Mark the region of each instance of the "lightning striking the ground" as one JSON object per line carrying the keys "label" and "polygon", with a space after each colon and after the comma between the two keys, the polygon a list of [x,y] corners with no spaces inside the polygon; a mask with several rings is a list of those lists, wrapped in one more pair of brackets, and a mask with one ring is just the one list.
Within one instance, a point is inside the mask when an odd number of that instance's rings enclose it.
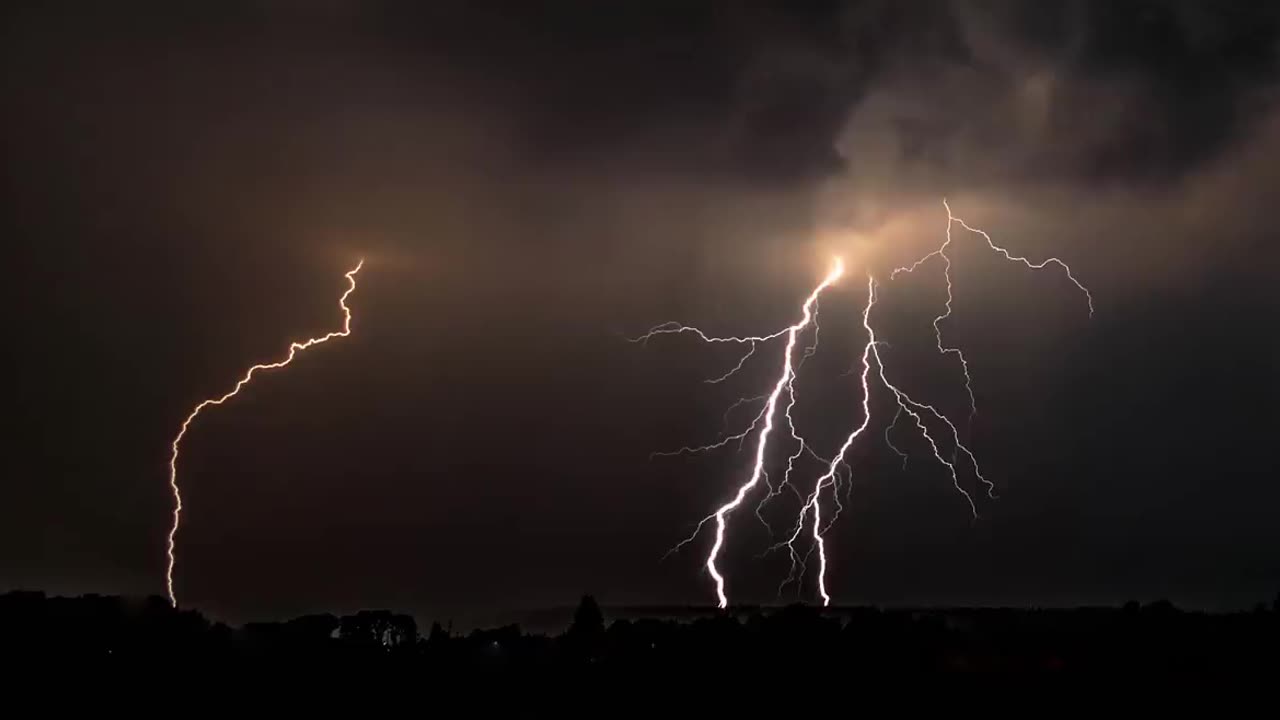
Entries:
{"label": "lightning striking the ground", "polygon": [[[811,553],[818,554],[817,589],[824,606],[831,602],[827,587],[828,555],[824,535],[843,511],[838,490],[841,468],[847,470],[850,491],[853,473],[846,458],[854,444],[871,426],[873,379],[894,399],[895,411],[882,432],[887,446],[902,459],[904,470],[909,456],[890,437],[903,415],[908,416],[976,520],[978,516],[977,502],[961,481],[962,472],[984,486],[987,498],[996,499],[995,484],[984,476],[974,453],[962,439],[957,424],[935,405],[918,400],[889,378],[882,350],[889,345],[878,337],[871,317],[877,301],[878,284],[872,274],[867,275],[867,300],[862,312],[862,328],[867,337],[861,353],[860,387],[862,395],[861,422],[850,432],[831,458],[825,459],[797,432],[792,414],[796,401],[794,382],[800,366],[817,352],[816,312],[819,296],[844,275],[843,262],[837,257],[830,272],[802,304],[802,318],[795,324],[768,335],[716,337],[674,321],[657,326],[632,342],[646,342],[657,335],[692,334],[704,343],[726,343],[746,346],[746,351],[728,372],[706,381],[718,385],[737,374],[765,342],[786,337],[781,370],[769,394],[738,399],[725,413],[726,426],[732,409],[766,398],[765,405],[744,430],[730,435],[726,428],[717,442],[654,455],[677,455],[718,449],[735,442],[740,446],[754,433],[758,433],[753,471],[729,501],[699,521],[691,534],[667,553],[671,554],[694,540],[708,523],[715,520],[715,538],[704,565],[713,579],[719,607],[728,607],[725,579],[717,563],[725,541],[729,516],[762,481],[768,488],[755,513],[769,527],[760,512],[765,503],[788,487],[802,503],[790,534],[769,550],[787,549],[791,562],[791,571],[778,590],[804,576]],[[1090,316],[1094,313],[1093,297],[1064,261],[1054,257],[1036,263],[996,245],[989,235],[956,217],[944,198],[948,221],[943,244],[909,265],[893,269],[890,279],[915,271],[934,257],[941,259],[946,293],[943,311],[932,321],[937,349],[944,355],[955,355],[961,365],[971,424],[978,410],[968,360],[960,348],[943,343],[941,323],[952,316],[953,295],[951,247],[954,224],[982,237],[993,252],[1036,271],[1056,264],[1085,296]],[[766,467],[770,438],[782,393],[788,394],[782,412],[790,437],[799,448],[787,457],[784,478],[777,486],[770,484]],[[801,495],[790,482],[796,460],[806,453],[826,466],[808,494]],[[813,324],[813,342],[795,359],[798,336]],[[831,489],[832,517],[823,523],[822,497]],[[812,544],[803,556],[796,545],[809,527]]]}
{"label": "lightning striking the ground", "polygon": [[877,345],[874,331],[869,323],[869,317],[875,296],[874,280],[868,275],[868,299],[863,314],[863,325],[867,332],[867,340],[861,357],[862,369],[861,377],[863,422],[850,433],[830,463],[826,472],[816,480],[813,492],[809,496],[800,511],[794,531],[790,538],[784,543],[788,548],[792,562],[792,571],[784,584],[797,575],[797,566],[803,566],[794,545],[802,530],[806,514],[811,511],[813,515],[812,532],[814,544],[819,556],[818,590],[824,605],[828,605],[830,601],[825,584],[827,561],[825,542],[822,536],[820,498],[822,490],[829,485],[833,487],[833,498],[839,507],[838,493],[834,492],[834,487],[840,465],[856,439],[868,428],[871,419],[869,379],[872,355]]}
{"label": "lightning striking the ground", "polygon": [[177,480],[177,467],[180,445],[192,423],[205,408],[225,403],[240,392],[252,379],[257,371],[282,368],[290,364],[299,352],[339,337],[348,337],[351,332],[352,313],[346,302],[356,287],[355,277],[363,265],[363,258],[353,268],[344,274],[349,284],[348,289],[339,297],[339,306],[343,314],[342,329],[300,342],[291,342],[286,357],[279,361],[251,366],[228,393],[217,397],[207,399],[196,405],[183,422],[171,445],[171,455],[169,463],[169,483],[174,500],[173,521],[167,539],[167,554],[166,585],[169,600],[173,606],[177,606],[173,576],[176,563],[176,536],[179,529],[181,512],[183,508],[181,493]]}
{"label": "lightning striking the ground", "polygon": [[[790,401],[784,412],[792,437],[800,441],[802,449],[788,461],[789,469],[805,446],[804,441],[797,434],[789,411],[794,402],[795,352],[799,334],[813,323],[814,307],[821,292],[840,279],[844,272],[843,261],[836,257],[830,271],[803,303],[801,319],[793,325],[767,336],[718,338],[706,335],[703,331],[677,323],[669,323],[656,327],[634,341],[643,342],[658,334],[691,333],[706,343],[719,343],[730,342],[751,345],[749,354],[754,353],[756,344],[784,336],[787,338],[781,371],[766,401],[764,408],[754,419],[748,429],[738,436],[730,436],[716,444],[681,450],[694,452],[716,448],[747,435],[759,424],[763,423],[757,443],[754,466],[750,478],[740,486],[734,498],[703,519],[687,542],[697,535],[703,525],[714,519],[716,523],[716,539],[704,565],[715,581],[719,607],[724,608],[728,603],[723,575],[719,572],[716,562],[724,542],[728,515],[743,503],[744,499],[764,478],[769,436],[774,427],[774,419],[780,397],[787,391]],[[771,488],[770,495],[778,491]]]}
{"label": "lightning striking the ground", "polygon": [[[827,558],[823,534],[826,530],[821,523],[820,499],[823,490],[836,484],[838,467],[858,437],[868,428],[871,418],[871,387],[869,382],[872,359],[876,365],[880,382],[893,394],[897,408],[893,422],[904,412],[912,418],[937,459],[948,471],[954,487],[966,501],[973,515],[977,518],[977,507],[971,495],[960,483],[955,461],[946,459],[921,415],[925,413],[950,428],[954,456],[963,453],[971,462],[975,478],[987,485],[989,495],[993,496],[994,486],[983,477],[972,452],[960,441],[958,432],[952,422],[933,406],[916,401],[888,380],[880,351],[883,343],[878,340],[870,318],[876,299],[876,285],[873,277],[868,275],[867,301],[862,316],[866,339],[861,360],[862,423],[849,434],[824,474],[817,479],[813,490],[801,508],[791,537],[774,547],[786,546],[792,562],[791,572],[784,584],[805,571],[805,559],[799,556],[794,544],[802,533],[807,513],[813,513],[812,536],[819,556],[818,589],[825,607],[831,601],[826,589]],[[834,491],[835,511],[828,527],[843,509]],[[891,444],[897,454],[904,454]]]}

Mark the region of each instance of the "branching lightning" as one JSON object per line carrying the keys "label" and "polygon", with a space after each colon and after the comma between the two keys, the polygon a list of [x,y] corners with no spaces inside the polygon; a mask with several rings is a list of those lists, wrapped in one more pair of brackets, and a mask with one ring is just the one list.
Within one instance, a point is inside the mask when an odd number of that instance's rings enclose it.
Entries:
{"label": "branching lightning", "polygon": [[[897,406],[894,422],[904,412],[914,419],[924,438],[930,446],[936,459],[948,470],[955,488],[966,500],[974,516],[977,517],[977,508],[970,494],[960,484],[955,463],[944,458],[935,439],[921,416],[921,412],[927,412],[951,430],[953,445],[957,453],[964,453],[972,464],[975,476],[991,490],[995,487],[983,477],[972,453],[961,443],[954,424],[932,406],[917,402],[888,380],[880,350],[883,344],[878,340],[870,318],[876,299],[876,288],[874,278],[868,275],[867,301],[863,313],[863,326],[867,339],[863,350],[861,382],[863,421],[848,436],[830,464],[826,473],[819,477],[801,509],[792,534],[782,545],[787,546],[792,562],[792,570],[787,579],[795,578],[798,569],[803,572],[804,560],[799,557],[794,544],[801,534],[807,513],[813,512],[812,535],[819,558],[818,589],[824,605],[830,602],[825,583],[827,559],[821,519],[820,498],[824,489],[835,486],[838,466],[857,438],[868,428],[871,418],[870,400],[871,390],[869,379],[873,359],[877,368],[880,381],[894,396]],[[842,508],[838,501],[838,496],[833,492],[837,515]]]}
{"label": "branching lightning", "polygon": [[[826,580],[828,557],[824,535],[844,509],[838,490],[842,468],[848,471],[850,490],[852,473],[846,457],[854,444],[872,425],[872,380],[883,386],[894,400],[895,412],[883,430],[885,444],[907,464],[908,456],[890,437],[903,415],[910,417],[932,454],[950,478],[954,489],[962,496],[975,520],[978,516],[977,502],[961,481],[961,473],[971,473],[990,499],[996,499],[995,485],[983,475],[975,455],[962,440],[957,424],[936,406],[916,399],[889,378],[882,351],[889,345],[878,337],[871,319],[879,288],[872,274],[867,276],[867,299],[861,316],[866,339],[861,355],[862,418],[830,459],[823,459],[797,431],[791,412],[796,404],[794,381],[802,363],[817,352],[816,309],[819,295],[843,276],[843,263],[837,258],[831,271],[803,303],[800,322],[768,335],[716,337],[673,321],[659,326],[633,341],[641,343],[661,334],[692,334],[705,343],[730,343],[748,346],[732,370],[706,382],[721,383],[738,373],[762,343],[786,336],[781,370],[769,395],[738,399],[725,414],[726,428],[717,442],[656,455],[672,455],[713,450],[737,441],[740,447],[753,433],[757,433],[755,462],[750,477],[739,486],[732,499],[699,521],[692,534],[669,551],[674,552],[697,537],[705,525],[714,520],[717,533],[704,565],[713,579],[720,608],[728,607],[724,577],[716,564],[725,542],[729,516],[762,481],[769,489],[755,510],[762,523],[761,507],[787,487],[795,493],[801,504],[789,535],[769,550],[786,549],[791,559],[791,570],[778,589],[803,577],[811,553],[818,555],[817,588],[824,606],[830,603]],[[942,260],[946,297],[943,310],[932,322],[938,352],[958,358],[969,403],[970,423],[978,411],[968,360],[960,348],[944,344],[941,324],[951,316],[953,303],[952,261],[947,252],[951,245],[953,224],[983,237],[990,249],[1007,259],[1037,270],[1056,264],[1085,296],[1091,317],[1094,310],[1092,297],[1065,262],[1055,257],[1036,263],[995,244],[987,233],[972,227],[954,215],[944,198],[948,221],[943,245],[910,264],[892,271],[890,278],[915,271],[935,256]],[[783,481],[776,486],[770,484],[765,466],[779,401],[785,391],[788,397],[781,410],[791,438],[799,448],[787,457]],[[806,452],[827,467],[803,496],[789,482],[797,460]],[[763,399],[766,404],[743,431],[728,435],[728,417],[733,408]],[[814,326],[813,342],[795,359],[798,335],[810,325]],[[833,513],[824,524],[823,495],[830,488]],[[810,549],[802,556],[797,547],[807,528],[811,541]]]}
{"label": "branching lightning", "polygon": [[[803,561],[799,559],[794,544],[803,529],[805,515],[811,511],[813,515],[812,531],[814,544],[819,555],[819,591],[825,606],[831,601],[825,586],[825,575],[827,563],[825,544],[822,536],[820,498],[822,490],[830,484],[834,488],[838,469],[844,457],[858,436],[867,429],[871,420],[869,378],[872,355],[876,346],[875,334],[869,323],[869,314],[874,303],[875,291],[874,280],[868,275],[868,298],[863,315],[863,324],[868,334],[861,360],[863,369],[861,375],[863,420],[861,424],[850,433],[830,463],[827,470],[815,483],[814,489],[801,509],[793,534],[785,543],[792,559],[792,571],[784,584],[796,575],[797,565],[803,566]],[[833,492],[833,497],[839,509],[838,493]]]}
{"label": "branching lightning", "polygon": [[[672,322],[658,326],[633,342],[645,342],[657,334],[690,333],[707,343],[727,343],[750,344],[752,354],[757,343],[787,336],[781,372],[767,398],[765,406],[752,422],[748,429],[737,435],[729,436],[715,444],[694,448],[682,448],[679,452],[697,452],[721,447],[729,442],[744,438],[763,422],[757,443],[754,466],[749,479],[741,485],[733,498],[699,522],[693,534],[673,550],[692,540],[706,523],[714,519],[716,523],[716,539],[704,565],[715,581],[720,608],[726,607],[728,603],[723,575],[719,572],[716,561],[724,542],[728,515],[743,503],[746,496],[766,477],[764,467],[767,454],[769,436],[774,427],[774,420],[780,398],[784,392],[788,392],[788,404],[784,410],[789,431],[802,447],[788,459],[788,476],[796,458],[805,451],[806,443],[796,432],[790,412],[794,402],[795,352],[799,334],[813,323],[814,307],[821,292],[838,280],[844,273],[843,262],[837,258],[829,272],[803,303],[801,319],[793,325],[769,335],[749,337],[711,337],[699,329]],[[771,487],[768,498],[777,493],[780,489]],[[779,488],[787,483],[785,477]]]}
{"label": "branching lightning", "polygon": [[196,405],[183,422],[171,445],[171,456],[169,464],[169,482],[174,500],[173,521],[167,540],[167,558],[166,583],[169,600],[173,606],[177,606],[173,577],[176,560],[176,536],[179,529],[181,512],[183,507],[181,495],[177,479],[177,466],[180,444],[194,420],[206,407],[220,405],[237,395],[252,379],[256,371],[277,369],[289,365],[300,352],[338,337],[350,336],[352,313],[346,302],[356,287],[355,277],[363,265],[362,258],[354,268],[344,274],[350,285],[338,300],[344,317],[342,329],[300,342],[292,342],[284,359],[275,362],[254,365],[247,370],[230,391],[219,397],[207,399]]}
{"label": "branching lightning", "polygon": [[937,348],[941,354],[954,354],[959,360],[964,376],[966,390],[970,405],[970,422],[978,410],[967,359],[959,348],[944,346],[940,324],[952,315],[953,289],[951,275],[952,260],[946,251],[952,242],[952,228],[956,223],[968,231],[982,236],[990,248],[1008,260],[1021,263],[1031,269],[1042,269],[1051,264],[1061,267],[1070,281],[1085,295],[1091,317],[1094,311],[1091,293],[1075,277],[1068,265],[1057,257],[1051,257],[1039,263],[1033,263],[1025,257],[1014,256],[1006,249],[995,244],[986,232],[972,227],[953,214],[945,197],[942,202],[948,218],[944,242],[939,248],[920,258],[910,265],[896,268],[891,274],[891,279],[896,279],[899,274],[913,272],[933,257],[939,257],[943,262],[943,274],[946,290],[946,299],[943,312],[933,320]]}

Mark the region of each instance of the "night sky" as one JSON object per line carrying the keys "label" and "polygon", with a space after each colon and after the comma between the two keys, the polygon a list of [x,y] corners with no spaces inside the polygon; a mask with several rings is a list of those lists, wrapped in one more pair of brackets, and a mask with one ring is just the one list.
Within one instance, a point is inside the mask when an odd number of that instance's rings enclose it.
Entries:
{"label": "night sky", "polygon": [[[1280,180],[1280,10],[1268,3],[1158,2],[379,2],[15,3],[0,21],[0,75],[8,384],[0,505],[0,588],[163,595],[169,441],[197,401],[226,391],[248,365],[277,358],[289,342],[338,328],[342,274],[363,256],[351,336],[314,350],[199,419],[184,444],[177,588],[181,603],[231,621],[377,606],[477,622],[597,595],[604,604],[712,604],[703,537],[666,561],[662,555],[731,494],[749,468],[750,451],[649,460],[649,452],[714,440],[732,399],[766,391],[778,368],[777,344],[730,383],[702,384],[734,364],[732,352],[669,336],[639,347],[624,340],[670,319],[726,334],[768,333],[791,323],[834,252],[845,256],[851,276],[820,301],[821,348],[799,377],[796,422],[821,453],[831,453],[862,416],[855,378],[867,271],[884,281],[876,322],[895,381],[963,418],[967,403],[955,358],[938,356],[929,324],[945,299],[938,265],[888,284],[887,271],[936,247],[947,226],[941,200],[1016,253],[1064,258],[1094,295],[1095,316],[1060,272],[1033,273],[986,253],[975,236],[956,235],[954,315],[943,331],[968,354],[978,406],[970,443],[1001,498],[980,503],[978,521],[917,438],[900,433],[913,456],[905,471],[881,438],[892,404],[875,390],[871,431],[848,455],[857,478],[844,514],[829,534],[829,589],[836,603],[1068,605],[1162,598],[1204,609],[1249,606],[1280,591],[1277,340]],[[772,603],[787,566],[750,513],[740,513],[722,563],[735,602]]]}

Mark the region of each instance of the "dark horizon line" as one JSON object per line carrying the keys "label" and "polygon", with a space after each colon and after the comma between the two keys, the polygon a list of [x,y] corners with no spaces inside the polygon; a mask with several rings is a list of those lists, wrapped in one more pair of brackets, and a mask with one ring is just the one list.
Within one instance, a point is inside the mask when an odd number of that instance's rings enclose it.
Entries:
{"label": "dark horizon line", "polygon": [[[1232,609],[1183,608],[1168,598],[1142,601],[1133,598],[1117,604],[1091,604],[1069,605],[1039,604],[1014,605],[950,604],[842,604],[827,606],[801,601],[753,604],[735,604],[723,609],[713,605],[653,604],[599,604],[600,610],[614,620],[723,617],[770,613],[801,608],[823,615],[842,615],[871,611],[885,613],[966,614],[989,612],[1044,612],[1121,611],[1134,608],[1146,609],[1157,607],[1182,613],[1215,616],[1246,614],[1268,606],[1268,600],[1280,605],[1280,591],[1271,599],[1261,599],[1253,604]],[[352,610],[325,610],[267,619],[253,619],[232,623],[219,619],[198,606],[171,605],[168,599],[159,594],[138,595],[86,592],[76,595],[52,594],[47,591],[27,588],[15,588],[0,592],[0,599],[17,595],[38,596],[46,600],[102,599],[149,605],[162,605],[176,613],[194,612],[207,619],[234,627],[285,622],[304,617],[373,611],[387,611],[410,616],[419,615],[414,611],[402,613],[390,607],[363,606]],[[569,620],[579,605],[575,603],[524,610],[497,611],[492,627]],[[591,593],[584,593],[578,599],[594,597]],[[443,624],[453,624],[453,619],[445,618]],[[442,622],[439,617],[431,622]]]}

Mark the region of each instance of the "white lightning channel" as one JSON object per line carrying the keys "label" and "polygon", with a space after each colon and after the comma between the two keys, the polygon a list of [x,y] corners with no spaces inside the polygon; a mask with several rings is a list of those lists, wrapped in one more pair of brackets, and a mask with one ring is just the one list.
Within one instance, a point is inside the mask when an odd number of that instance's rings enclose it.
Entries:
{"label": "white lightning channel", "polygon": [[825,579],[827,563],[825,544],[822,536],[820,498],[822,490],[829,485],[833,488],[833,496],[839,508],[838,494],[835,489],[838,471],[844,458],[855,441],[868,427],[871,419],[869,379],[872,353],[876,343],[875,333],[869,322],[869,315],[875,299],[875,280],[868,274],[868,298],[863,314],[863,325],[867,332],[867,341],[862,354],[862,372],[861,376],[863,417],[861,424],[850,433],[829,464],[827,471],[816,480],[813,492],[808,497],[800,511],[793,535],[786,541],[792,560],[791,577],[795,577],[798,556],[793,545],[802,530],[806,514],[811,511],[813,515],[813,540],[819,556],[819,590],[824,606],[829,605],[830,598],[826,590]]}
{"label": "white lightning channel", "polygon": [[[716,524],[715,540],[704,564],[715,583],[719,607],[724,608],[728,605],[724,578],[717,566],[717,559],[724,545],[728,515],[740,506],[748,495],[765,477],[765,463],[770,435],[772,431],[780,397],[793,386],[796,364],[795,353],[799,334],[813,323],[814,306],[823,291],[840,279],[844,272],[843,260],[836,258],[830,271],[803,303],[801,320],[792,325],[768,336],[723,338],[710,337],[700,330],[675,323],[665,323],[633,341],[642,342],[656,334],[685,332],[694,334],[705,342],[727,342],[746,343],[759,342],[783,336],[787,337],[781,372],[769,394],[764,408],[745,433],[750,433],[763,420],[763,424],[758,435],[754,465],[750,477],[738,489],[734,497],[698,523],[693,533],[669,552],[674,552],[697,536],[704,525],[714,519]],[[795,433],[788,406],[784,413],[793,436],[799,440],[799,436]],[[731,436],[714,445],[690,450],[694,451],[718,447],[735,438]],[[794,401],[794,390],[790,391],[789,400]],[[771,494],[778,490],[771,487]]]}
{"label": "white lightning channel", "polygon": [[[857,438],[866,431],[870,423],[870,373],[873,359],[877,369],[879,379],[895,398],[897,407],[891,428],[903,412],[913,418],[936,458],[947,470],[955,488],[966,500],[974,517],[977,518],[977,507],[971,495],[960,483],[955,461],[946,459],[922,415],[926,413],[949,428],[955,456],[961,452],[969,459],[976,477],[988,487],[988,495],[994,497],[994,485],[983,476],[972,452],[961,442],[955,425],[934,406],[918,402],[888,380],[880,350],[885,343],[878,340],[870,319],[876,300],[876,285],[873,277],[868,276],[868,293],[863,315],[863,326],[867,339],[862,355],[862,375],[863,419],[861,424],[850,433],[830,464],[826,473],[819,477],[801,509],[790,538],[774,547],[786,546],[792,562],[791,571],[778,590],[804,573],[807,559],[801,557],[794,546],[804,528],[807,515],[812,513],[812,551],[819,553],[818,590],[824,606],[830,605],[830,597],[826,588],[827,554],[823,535],[842,509],[835,488],[838,467]],[[821,494],[827,487],[831,487],[836,504],[836,513],[824,528],[821,518]],[[905,458],[905,454],[890,443],[896,452]]]}
{"label": "white lightning channel", "polygon": [[343,314],[343,329],[301,342],[292,342],[284,359],[275,362],[251,366],[230,391],[221,396],[204,400],[195,407],[184,420],[179,431],[171,444],[171,457],[169,463],[169,483],[174,500],[173,521],[167,539],[167,554],[166,585],[169,600],[173,606],[177,606],[173,577],[176,560],[176,537],[180,524],[180,517],[183,506],[180,490],[177,480],[177,466],[180,444],[194,420],[207,407],[223,404],[239,393],[251,380],[257,371],[282,368],[290,364],[299,352],[333,339],[350,335],[352,314],[346,303],[347,299],[356,288],[356,276],[363,264],[362,258],[354,268],[344,274],[349,284],[348,289],[339,297],[339,306]]}

